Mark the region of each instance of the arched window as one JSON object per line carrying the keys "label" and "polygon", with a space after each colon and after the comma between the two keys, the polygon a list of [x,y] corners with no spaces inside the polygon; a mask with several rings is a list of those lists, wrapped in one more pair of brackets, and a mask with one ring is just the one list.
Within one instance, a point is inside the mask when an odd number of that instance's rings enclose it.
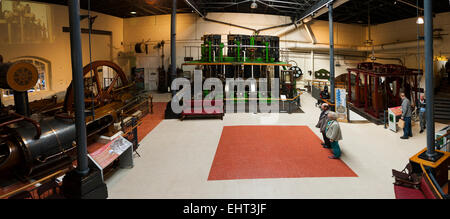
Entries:
{"label": "arched window", "polygon": [[[35,86],[35,87],[28,91],[30,93],[42,91],[50,90],[49,81],[51,69],[50,66],[50,62],[41,58],[35,57],[21,57],[11,60],[11,62],[24,62],[32,64],[37,68],[39,76],[38,81]],[[4,90],[3,95],[5,97],[12,96],[13,92],[10,90]]]}

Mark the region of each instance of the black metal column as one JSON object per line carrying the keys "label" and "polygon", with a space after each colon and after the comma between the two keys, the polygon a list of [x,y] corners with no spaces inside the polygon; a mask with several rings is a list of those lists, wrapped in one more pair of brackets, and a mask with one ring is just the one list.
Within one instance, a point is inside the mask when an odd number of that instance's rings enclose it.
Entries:
{"label": "black metal column", "polygon": [[434,112],[434,73],[433,58],[434,54],[433,43],[433,19],[432,4],[432,0],[424,0],[424,12],[425,22],[424,26],[425,30],[425,62],[426,92],[426,114],[427,122],[426,120],[427,136],[427,150],[426,155],[430,160],[434,160],[438,155],[435,150],[435,135]]}
{"label": "black metal column", "polygon": [[84,83],[82,60],[82,52],[80,20],[80,0],[68,0],[70,29],[71,57],[74,94],[75,114],[76,137],[78,158],[77,156],[77,168],[73,171],[68,172],[63,179],[62,192],[67,199],[106,199],[108,195],[107,187],[103,180],[102,172],[95,168],[90,169],[87,154],[87,140],[85,120]]}
{"label": "black metal column", "polygon": [[328,3],[329,15],[329,24],[330,44],[330,85],[331,83],[330,92],[330,102],[334,104],[335,98],[335,74],[334,55],[334,31],[333,12],[333,2]]}
{"label": "black metal column", "polygon": [[[173,0],[172,12],[171,17],[171,74],[171,81],[173,81],[177,76],[176,54],[176,16],[177,4],[177,0]],[[176,95],[176,91],[172,90],[172,96],[174,96]]]}
{"label": "black metal column", "polygon": [[69,8],[69,18],[71,33],[70,31],[71,54],[72,71],[74,91],[75,114],[77,151],[78,152],[77,165],[77,172],[83,176],[89,173],[87,150],[87,140],[85,120],[84,83],[82,59],[81,31],[80,22],[80,0],[68,0]]}
{"label": "black metal column", "polygon": [[24,92],[14,91],[14,104],[16,112],[17,113],[26,117],[30,117],[31,116],[31,112],[29,106],[29,101],[28,92],[26,91]]}

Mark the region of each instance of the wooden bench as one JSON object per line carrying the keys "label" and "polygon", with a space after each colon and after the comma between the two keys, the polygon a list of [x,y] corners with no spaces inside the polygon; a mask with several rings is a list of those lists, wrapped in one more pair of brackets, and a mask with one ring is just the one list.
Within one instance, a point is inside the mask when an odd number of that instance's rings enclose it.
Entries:
{"label": "wooden bench", "polygon": [[[212,118],[210,117],[216,118],[220,118],[222,121],[223,119],[224,114],[223,110],[223,101],[219,100],[220,101],[213,100],[211,101],[211,105],[214,106],[221,106],[222,108],[220,111],[221,112],[214,112],[212,113],[206,112],[203,106],[203,101],[199,100],[198,101],[192,100],[191,101],[191,112],[184,112],[184,110],[181,114],[180,120],[182,121],[188,117],[193,118]],[[195,112],[194,109],[195,103],[200,103],[202,107],[202,111],[200,112]]]}
{"label": "wooden bench", "polygon": [[422,171],[423,171],[420,183],[420,185],[419,189],[416,189],[402,186],[398,185],[394,185],[394,191],[396,199],[443,199],[443,198],[428,174],[423,165],[421,165]]}

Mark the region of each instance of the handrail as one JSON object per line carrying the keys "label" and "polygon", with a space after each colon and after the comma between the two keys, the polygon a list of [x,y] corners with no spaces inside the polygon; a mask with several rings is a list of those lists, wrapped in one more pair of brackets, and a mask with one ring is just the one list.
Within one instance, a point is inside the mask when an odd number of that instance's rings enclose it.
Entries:
{"label": "handrail", "polygon": [[[429,176],[432,181],[434,185],[438,185],[438,183],[436,179],[432,173],[430,171]],[[436,187],[440,196],[443,197],[445,194],[441,187],[439,186]]]}
{"label": "handrail", "polygon": [[29,122],[30,123],[34,126],[36,130],[36,134],[34,137],[35,139],[39,139],[42,133],[41,127],[39,123],[36,121],[28,117],[12,112],[10,112],[10,115],[12,115],[16,117],[18,117],[14,119],[0,124],[0,127],[6,126],[23,121]]}
{"label": "handrail", "polygon": [[426,177],[426,178],[430,183],[433,188],[432,188],[437,194],[439,199],[443,199],[443,197],[441,195],[440,191],[436,188],[435,184],[430,178],[430,177],[423,164],[421,163],[420,165],[425,177]]}
{"label": "handrail", "polygon": [[322,101],[326,103],[330,106],[335,106],[337,105],[330,102],[326,99],[321,99]]}
{"label": "handrail", "polygon": [[[438,142],[446,137],[450,136],[450,130],[447,130],[447,133],[441,136],[435,140],[435,146],[438,147],[439,145],[439,143]],[[450,143],[445,143],[447,144],[443,144],[446,145]]]}
{"label": "handrail", "polygon": [[224,98],[225,101],[230,100],[238,101],[247,100],[270,100],[287,101],[294,101],[300,97],[300,96],[304,94],[304,92],[297,89],[297,90],[301,92],[296,96],[296,97],[288,99],[274,98]]}
{"label": "handrail", "polygon": [[56,178],[61,175],[66,173],[68,169],[64,169],[56,172],[50,175],[35,181],[24,186],[20,188],[2,195],[0,195],[0,199],[3,199],[11,196],[18,193],[26,190],[31,187],[48,180],[54,178]]}

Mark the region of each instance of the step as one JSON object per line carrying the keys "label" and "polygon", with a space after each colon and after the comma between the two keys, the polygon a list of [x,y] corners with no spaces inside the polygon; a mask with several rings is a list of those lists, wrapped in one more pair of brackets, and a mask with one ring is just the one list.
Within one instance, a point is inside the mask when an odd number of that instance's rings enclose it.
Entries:
{"label": "step", "polygon": [[443,113],[439,113],[435,112],[434,116],[435,114],[435,118],[436,116],[443,117],[450,117],[450,114]]}
{"label": "step", "polygon": [[434,106],[437,107],[435,106],[449,107],[450,106],[450,102],[441,102],[435,101]]}
{"label": "step", "polygon": [[436,109],[441,109],[450,111],[450,105],[446,104],[435,104],[434,107]]}
{"label": "step", "polygon": [[436,120],[440,120],[449,121],[450,119],[450,117],[435,117],[435,122]]}
{"label": "step", "polygon": [[435,107],[435,112],[449,112],[450,110],[450,108],[440,107]]}
{"label": "step", "polygon": [[437,111],[445,111],[450,112],[450,107],[446,106],[448,107],[444,106],[436,106],[436,104],[434,108],[436,112]]}
{"label": "step", "polygon": [[450,113],[442,112],[443,111],[438,112],[440,111],[435,111],[434,114],[436,116],[450,116]]}
{"label": "step", "polygon": [[450,100],[446,99],[435,99],[434,103],[437,104],[441,104],[446,105],[450,104]]}
{"label": "step", "polygon": [[448,104],[435,104],[434,107],[436,109],[443,109],[450,110],[450,105]]}
{"label": "step", "polygon": [[450,124],[450,118],[445,118],[443,119],[435,119],[435,122],[437,122],[445,124]]}

